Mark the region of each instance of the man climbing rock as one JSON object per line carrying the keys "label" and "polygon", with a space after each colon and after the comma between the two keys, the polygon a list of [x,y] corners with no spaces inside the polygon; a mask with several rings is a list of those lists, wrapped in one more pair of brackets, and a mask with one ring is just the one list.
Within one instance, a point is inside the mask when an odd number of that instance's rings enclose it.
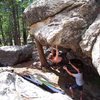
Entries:
{"label": "man climbing rock", "polygon": [[84,100],[82,99],[83,97],[83,83],[84,85],[83,75],[80,68],[79,69],[75,66],[69,61],[69,64],[78,72],[74,74],[75,73],[70,72],[66,66],[63,67],[64,70],[66,70],[66,72],[70,75],[75,78],[75,84],[71,85],[70,88],[69,88],[73,99],[74,97],[74,93],[73,89],[78,89],[80,92],[80,100]]}

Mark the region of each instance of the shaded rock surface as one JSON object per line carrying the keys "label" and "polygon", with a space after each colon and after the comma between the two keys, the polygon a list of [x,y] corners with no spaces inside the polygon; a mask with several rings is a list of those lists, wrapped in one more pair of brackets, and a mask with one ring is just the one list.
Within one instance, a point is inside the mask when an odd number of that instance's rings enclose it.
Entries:
{"label": "shaded rock surface", "polygon": [[33,46],[29,44],[30,45],[18,46],[4,46],[0,47],[0,63],[5,66],[8,66],[16,64],[26,60],[32,56],[33,48]]}
{"label": "shaded rock surface", "polygon": [[[80,55],[82,59],[83,58],[87,56],[87,59],[89,56],[91,61],[92,60],[91,66],[93,62],[93,64],[98,71],[99,75],[100,74],[99,67],[100,54],[99,49],[100,49],[99,35],[100,34],[99,29],[99,13],[100,13],[99,9],[100,5],[99,0],[54,0],[38,0],[36,2],[31,4],[30,6],[25,9],[24,13],[28,24],[31,25],[30,30],[31,34],[43,45],[52,45],[50,46],[56,45],[60,46],[64,48],[71,48],[79,57]],[[96,51],[98,53],[97,56],[95,55]],[[98,47],[98,49],[94,49],[97,47]],[[46,9],[43,8],[47,7],[46,8]],[[98,18],[97,16],[98,14]],[[44,13],[41,13],[42,12]]]}

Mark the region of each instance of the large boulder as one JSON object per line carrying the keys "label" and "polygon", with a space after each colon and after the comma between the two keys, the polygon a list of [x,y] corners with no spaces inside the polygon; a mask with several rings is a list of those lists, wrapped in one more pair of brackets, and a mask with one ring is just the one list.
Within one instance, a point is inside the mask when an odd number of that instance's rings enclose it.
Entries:
{"label": "large boulder", "polygon": [[[97,42],[97,38],[98,38],[100,32],[99,27],[100,29],[99,15],[98,18],[97,16],[99,12],[98,12],[97,8],[100,4],[98,2],[99,0],[56,0],[46,0],[48,1],[43,0],[43,4],[42,3],[40,4],[41,0],[35,3],[31,4],[33,5],[33,9],[30,5],[30,9],[26,9],[24,12],[27,21],[30,26],[30,31],[33,36],[39,41],[41,45],[50,45],[52,46],[57,45],[64,48],[71,48],[75,53],[81,57],[85,57],[90,58],[90,62],[92,58],[92,62],[93,64],[97,69],[99,68],[94,56],[96,56],[95,54],[97,51],[95,50],[98,50],[98,54],[99,54],[99,49],[94,49],[98,46],[99,42]],[[45,13],[45,17],[41,17],[42,16],[44,16],[40,13],[41,11],[43,6],[40,5],[44,5],[47,9],[43,10],[43,14]],[[38,12],[37,14],[36,11],[35,12],[34,9],[38,9]],[[62,1],[64,2],[61,6],[58,4],[61,4]],[[37,19],[34,18],[36,17],[30,17],[32,16],[36,16]],[[96,58],[97,59],[99,59],[99,57],[98,55]],[[55,1],[57,5],[55,8]],[[50,13],[48,13],[48,8],[49,9]],[[26,16],[29,14],[31,16]],[[33,20],[34,20],[36,21],[30,21]],[[99,63],[99,60],[98,60],[98,64]],[[47,5],[50,4],[49,6]],[[39,19],[40,16],[41,18]],[[59,11],[58,9],[59,7]],[[97,17],[97,19],[95,18]]]}
{"label": "large boulder", "polygon": [[100,75],[100,14],[99,14],[96,19],[89,27],[84,34],[83,33],[82,39],[80,43],[81,48],[84,53],[88,56],[92,58],[92,60],[93,64],[98,71]]}
{"label": "large boulder", "polygon": [[93,64],[97,70],[100,76],[100,33],[99,36],[98,36],[96,41],[93,47],[92,52],[92,60]]}
{"label": "large boulder", "polygon": [[46,18],[54,15],[59,12],[66,7],[68,7],[74,3],[76,1],[72,0],[36,0],[38,1],[34,2],[24,10],[26,20],[29,25],[33,25],[32,24],[37,22]]}
{"label": "large boulder", "polygon": [[82,36],[82,41],[81,39],[80,45],[82,49],[83,53],[84,52],[89,56],[91,56],[92,49],[96,41],[98,36],[99,36],[100,32],[100,14],[99,14],[96,19],[89,27],[86,31]]}
{"label": "large boulder", "polygon": [[[65,7],[63,11],[61,11],[54,16],[51,17],[53,18],[49,18],[44,21],[42,21],[32,25],[31,28],[31,32],[37,40],[39,40],[42,45],[47,45],[45,44],[53,45],[57,45],[61,46],[65,48],[71,48],[75,51],[76,51],[80,48],[79,46],[79,42],[81,39],[81,37],[84,32],[91,22],[93,22],[94,19],[96,14],[95,15],[96,7],[95,2],[91,2],[91,0],[79,0],[81,1],[77,0],[75,0],[77,1],[73,3],[73,5],[68,6],[70,7]],[[94,8],[93,6],[94,4]],[[33,11],[32,13],[34,13]],[[27,13],[26,14],[27,16]]]}
{"label": "large boulder", "polygon": [[51,93],[46,91],[39,87],[34,84],[31,83],[27,81],[21,77],[14,73],[9,72],[5,71],[4,72],[0,72],[0,87],[1,85],[0,92],[0,99],[3,100],[72,100],[68,95],[64,95],[59,93]]}
{"label": "large boulder", "polygon": [[32,56],[33,48],[33,46],[29,44],[30,45],[18,46],[4,46],[0,47],[0,63],[4,65],[5,66],[9,66],[14,65],[26,60]]}

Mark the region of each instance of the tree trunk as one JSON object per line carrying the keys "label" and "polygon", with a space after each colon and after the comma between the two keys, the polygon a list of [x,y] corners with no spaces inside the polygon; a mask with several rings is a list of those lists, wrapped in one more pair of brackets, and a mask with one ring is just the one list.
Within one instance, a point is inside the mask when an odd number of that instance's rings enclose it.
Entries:
{"label": "tree trunk", "polygon": [[[0,18],[0,29],[2,37],[3,43],[5,45],[6,45],[5,38],[3,31],[1,19],[1,16]],[[2,44],[2,41],[1,42]]]}
{"label": "tree trunk", "polygon": [[12,33],[12,32],[7,33],[10,35],[8,37],[9,41],[9,45],[12,46],[13,44]]}
{"label": "tree trunk", "polygon": [[[23,36],[23,43],[24,45],[27,44],[27,31],[26,28],[27,30],[26,26],[26,22],[23,14],[22,19],[22,24]],[[24,10],[23,6],[21,10],[22,12],[22,14]],[[24,1],[25,0],[20,1],[23,3]]]}
{"label": "tree trunk", "polygon": [[24,45],[27,44],[27,39],[26,26],[25,20],[22,16],[22,21],[23,33],[23,43]]}
{"label": "tree trunk", "polygon": [[21,45],[20,35],[20,31],[19,18],[19,8],[18,10],[19,7],[17,3],[16,6],[16,13],[17,25],[17,30],[18,34],[17,32],[18,36],[18,40],[20,45]]}
{"label": "tree trunk", "polygon": [[17,20],[16,7],[16,1],[14,0],[12,0],[12,10],[13,20],[13,24],[14,30],[13,28],[14,36],[14,41],[15,45],[20,45],[20,42],[18,30]]}
{"label": "tree trunk", "polygon": [[42,46],[39,41],[35,39],[38,51],[40,59],[41,65],[41,67],[46,66],[48,66],[46,58],[44,54],[44,52]]}
{"label": "tree trunk", "polygon": [[9,17],[9,26],[8,39],[10,47],[12,44],[13,46],[13,34],[12,36],[13,32],[13,29],[12,28],[13,24],[11,20],[12,18],[11,14]]}

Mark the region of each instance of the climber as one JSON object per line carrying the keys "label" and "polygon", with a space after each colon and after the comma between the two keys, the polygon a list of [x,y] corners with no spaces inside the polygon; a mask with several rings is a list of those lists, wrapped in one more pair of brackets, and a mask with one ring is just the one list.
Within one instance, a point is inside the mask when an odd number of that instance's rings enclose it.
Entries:
{"label": "climber", "polygon": [[[58,47],[56,45],[56,48],[53,48],[51,52],[48,57],[48,63],[51,65],[66,65],[67,61],[67,57],[66,59],[61,55],[59,55]],[[65,62],[65,60],[66,60],[66,61]]]}
{"label": "climber", "polygon": [[74,74],[75,73],[70,72],[66,66],[63,67],[64,70],[70,75],[75,78],[75,84],[74,84],[69,87],[72,97],[73,99],[74,97],[74,93],[73,89],[77,89],[76,88],[80,91],[80,100],[82,100],[83,92],[83,83],[84,85],[83,75],[80,68],[78,68],[75,66],[69,61],[69,64],[78,72]]}

